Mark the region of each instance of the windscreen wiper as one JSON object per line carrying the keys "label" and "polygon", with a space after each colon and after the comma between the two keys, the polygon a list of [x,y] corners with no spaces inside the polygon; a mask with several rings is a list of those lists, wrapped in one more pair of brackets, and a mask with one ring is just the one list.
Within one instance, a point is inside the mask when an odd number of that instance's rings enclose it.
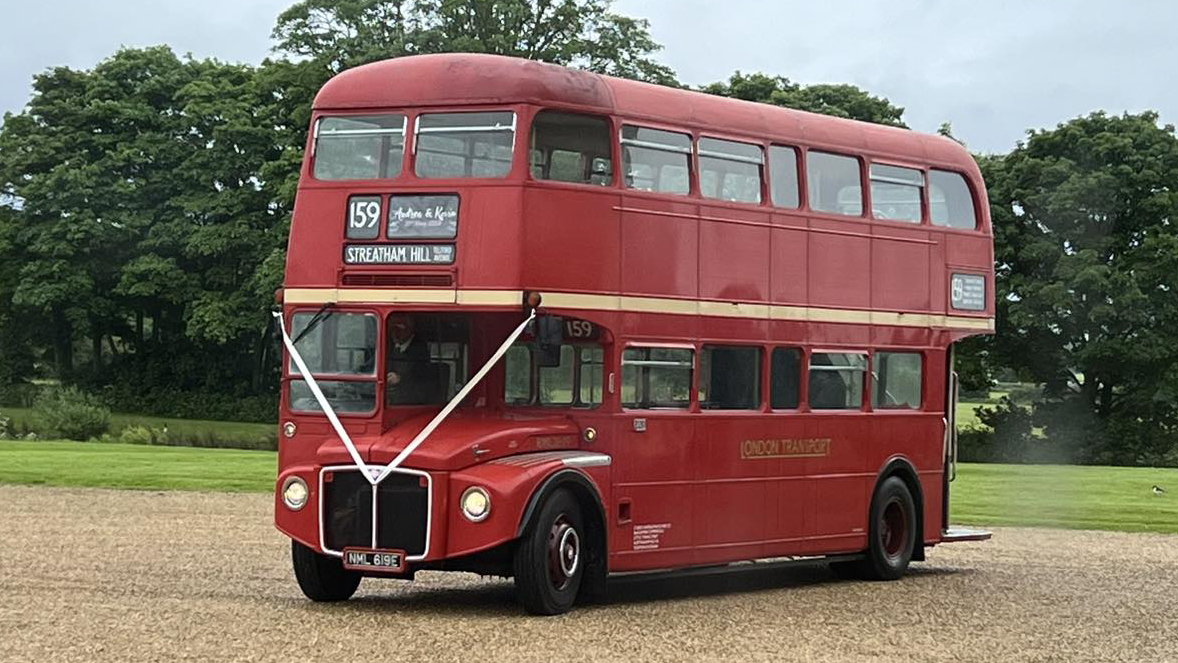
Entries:
{"label": "windscreen wiper", "polygon": [[303,338],[321,322],[332,315],[334,311],[327,312],[327,309],[336,303],[329,301],[322,306],[314,315],[306,327],[294,338],[293,343],[297,345],[299,341]]}

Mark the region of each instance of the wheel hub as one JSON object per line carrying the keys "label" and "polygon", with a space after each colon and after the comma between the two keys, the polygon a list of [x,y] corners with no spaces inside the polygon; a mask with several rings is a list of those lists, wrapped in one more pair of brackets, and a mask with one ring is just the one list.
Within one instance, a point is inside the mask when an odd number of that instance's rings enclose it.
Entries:
{"label": "wheel hub", "polygon": [[893,499],[886,505],[881,514],[879,523],[880,543],[886,555],[891,559],[896,559],[900,557],[907,540],[908,527],[907,516],[899,499]]}
{"label": "wheel hub", "polygon": [[566,517],[562,515],[554,521],[548,540],[548,548],[549,574],[554,587],[559,590],[564,589],[575,575],[579,567],[580,549],[579,534]]}

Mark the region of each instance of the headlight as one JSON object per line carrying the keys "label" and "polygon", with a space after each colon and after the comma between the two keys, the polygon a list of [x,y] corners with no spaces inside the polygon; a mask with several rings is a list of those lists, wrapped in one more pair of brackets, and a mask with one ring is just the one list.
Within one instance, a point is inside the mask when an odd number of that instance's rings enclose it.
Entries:
{"label": "headlight", "polygon": [[291,476],[286,479],[283,485],[282,492],[282,498],[285,505],[293,511],[297,511],[304,507],[307,501],[309,493],[307,486],[304,480],[296,476]]}
{"label": "headlight", "polygon": [[485,519],[489,515],[490,509],[490,498],[488,492],[483,488],[476,486],[472,486],[463,493],[460,500],[461,509],[465,517],[472,522],[479,522]]}

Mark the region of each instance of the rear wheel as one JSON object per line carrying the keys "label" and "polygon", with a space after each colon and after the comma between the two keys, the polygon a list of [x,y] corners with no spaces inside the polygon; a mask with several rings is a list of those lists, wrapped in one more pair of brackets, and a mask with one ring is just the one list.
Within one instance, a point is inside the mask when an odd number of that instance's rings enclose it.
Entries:
{"label": "rear wheel", "polygon": [[347,600],[355,593],[361,580],[360,574],[344,569],[340,558],[318,554],[313,549],[292,540],[292,560],[295,576],[300,587],[307,598],[319,602],[333,602]]}
{"label": "rear wheel", "polygon": [[549,497],[521,538],[514,557],[514,576],[518,600],[531,614],[552,615],[568,612],[577,597],[584,572],[587,545],[581,511],[574,497],[567,490],[559,489]]}
{"label": "rear wheel", "polygon": [[832,563],[831,568],[838,576],[877,580],[895,580],[904,574],[912,558],[917,541],[915,502],[905,482],[897,476],[887,477],[879,486],[873,498],[869,518],[869,545],[862,560]]}

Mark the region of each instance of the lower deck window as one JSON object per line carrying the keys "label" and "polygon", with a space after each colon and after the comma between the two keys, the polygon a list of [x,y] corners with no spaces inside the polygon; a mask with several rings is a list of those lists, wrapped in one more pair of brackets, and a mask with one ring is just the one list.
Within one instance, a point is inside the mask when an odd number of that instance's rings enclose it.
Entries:
{"label": "lower deck window", "polygon": [[715,346],[705,345],[702,350],[700,363],[699,400],[702,409],[737,410],[759,409],[760,403],[761,349],[756,347],[734,346]]}
{"label": "lower deck window", "polygon": [[694,350],[683,348],[632,347],[625,350],[622,363],[622,406],[629,408],[687,408],[690,403]]}
{"label": "lower deck window", "polygon": [[589,346],[566,344],[560,347],[560,365],[552,367],[539,366],[535,359],[533,348],[530,344],[519,343],[508,349],[505,360],[505,401],[511,405],[560,405],[576,407],[594,407],[601,404],[603,391],[603,350],[598,346]]}
{"label": "lower deck window", "polygon": [[863,401],[864,377],[867,365],[866,355],[854,353],[812,353],[810,363],[809,386],[809,402],[811,409],[819,410],[830,409],[860,409]]}
{"label": "lower deck window", "polygon": [[873,407],[879,409],[893,408],[908,409],[920,409],[922,401],[922,356],[917,353],[893,352],[879,352],[874,355],[873,386]]}
{"label": "lower deck window", "polygon": [[771,383],[770,404],[772,409],[797,409],[800,399],[801,369],[801,350],[797,348],[778,347],[774,348],[771,356],[770,377]]}

